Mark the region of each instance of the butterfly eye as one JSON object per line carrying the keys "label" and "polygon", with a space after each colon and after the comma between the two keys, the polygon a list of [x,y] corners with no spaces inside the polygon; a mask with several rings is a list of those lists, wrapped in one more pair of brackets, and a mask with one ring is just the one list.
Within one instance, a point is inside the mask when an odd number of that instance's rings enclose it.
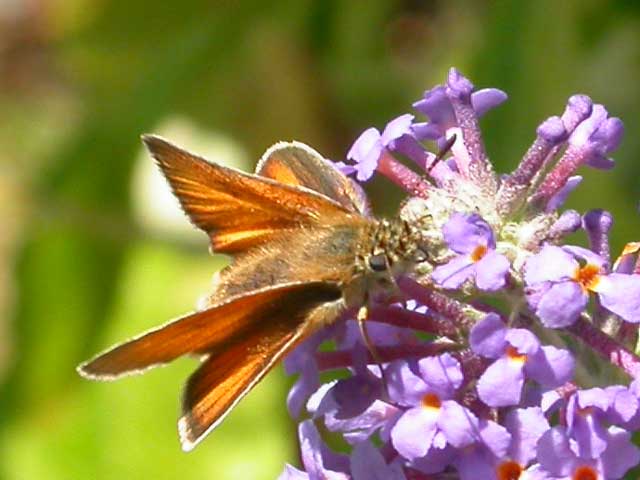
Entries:
{"label": "butterfly eye", "polygon": [[368,262],[371,269],[376,272],[384,272],[387,268],[387,260],[385,254],[378,254],[370,257],[369,258]]}

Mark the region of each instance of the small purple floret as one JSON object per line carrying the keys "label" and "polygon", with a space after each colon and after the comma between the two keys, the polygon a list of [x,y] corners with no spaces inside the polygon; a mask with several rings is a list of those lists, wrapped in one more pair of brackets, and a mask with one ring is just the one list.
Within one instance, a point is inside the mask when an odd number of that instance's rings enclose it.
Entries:
{"label": "small purple floret", "polygon": [[478,288],[487,291],[498,290],[505,285],[507,273],[510,265],[508,259],[503,255],[495,251],[495,238],[491,227],[477,214],[458,214],[452,216],[443,229],[445,241],[451,250],[459,254],[446,264],[438,267],[432,273],[433,280],[438,284],[447,289],[456,289],[469,278],[474,278]]}

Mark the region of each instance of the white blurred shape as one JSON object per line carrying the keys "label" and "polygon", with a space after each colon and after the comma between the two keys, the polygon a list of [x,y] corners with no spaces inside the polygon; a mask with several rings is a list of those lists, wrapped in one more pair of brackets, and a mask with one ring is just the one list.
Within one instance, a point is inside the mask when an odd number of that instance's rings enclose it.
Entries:
{"label": "white blurred shape", "polygon": [[[166,180],[144,147],[141,146],[132,177],[132,198],[134,219],[153,236],[170,237],[175,240],[191,243],[207,243],[206,235],[193,226],[181,209],[179,203],[171,191]],[[247,166],[247,155],[240,145],[229,137],[219,132],[203,130],[185,117],[172,117],[152,132],[165,138],[178,146],[205,158],[229,166],[242,169]]]}

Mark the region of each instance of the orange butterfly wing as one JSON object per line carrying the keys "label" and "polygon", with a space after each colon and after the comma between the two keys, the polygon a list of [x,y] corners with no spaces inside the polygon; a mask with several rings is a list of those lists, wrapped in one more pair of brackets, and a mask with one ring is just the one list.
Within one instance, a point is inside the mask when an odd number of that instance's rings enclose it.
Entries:
{"label": "orange butterfly wing", "polygon": [[337,202],[312,190],[292,186],[261,176],[249,174],[213,163],[179,148],[157,136],[145,135],[143,141],[163,172],[186,213],[194,224],[209,234],[214,251],[225,253],[237,253],[268,242],[275,234],[305,226],[322,225],[342,220],[350,215],[349,211]]}
{"label": "orange butterfly wing", "polygon": [[178,426],[182,446],[185,451],[191,450],[207,434],[214,429],[235,406],[293,347],[326,322],[334,320],[343,308],[340,290],[330,284],[322,283],[301,285],[296,291],[292,291],[282,297],[267,310],[259,313],[260,318],[244,334],[212,351],[209,356],[188,380],[183,394],[182,413]]}
{"label": "orange butterfly wing", "polygon": [[305,296],[309,289],[320,289],[325,293],[330,292],[339,297],[339,290],[331,283],[317,283],[281,285],[238,295],[202,311],[198,311],[146,332],[130,341],[120,344],[78,367],[79,374],[89,378],[103,380],[113,380],[127,374],[141,373],[152,367],[169,362],[185,354],[208,352],[228,342],[232,342],[256,328],[256,324],[264,323],[268,325],[270,321],[270,312],[284,302],[294,300],[300,295]]}
{"label": "orange butterfly wing", "polygon": [[358,185],[346,176],[327,160],[312,148],[300,142],[278,142],[267,150],[256,167],[256,174],[264,176],[289,185],[306,187],[336,201],[351,212],[369,215],[370,209],[365,195]]}

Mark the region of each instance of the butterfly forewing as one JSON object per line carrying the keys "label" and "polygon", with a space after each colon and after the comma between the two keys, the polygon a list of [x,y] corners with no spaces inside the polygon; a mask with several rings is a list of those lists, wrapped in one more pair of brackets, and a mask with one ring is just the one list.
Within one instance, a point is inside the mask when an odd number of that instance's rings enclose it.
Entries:
{"label": "butterfly forewing", "polygon": [[275,233],[299,228],[303,225],[315,225],[331,222],[350,213],[337,202],[316,192],[284,184],[265,177],[250,174],[209,162],[175,146],[159,137],[146,135],[143,140],[165,175],[183,208],[194,224],[209,234],[215,251],[226,253],[238,253],[270,241]]}
{"label": "butterfly forewing", "polygon": [[[260,314],[260,318],[249,331],[212,351],[209,356],[187,381],[183,395],[182,408],[183,412],[178,425],[183,450],[191,450],[201,438],[214,428],[224,417],[266,374],[282,357],[326,320],[322,312],[331,311],[331,321],[342,307],[340,290],[337,286],[325,283],[317,284],[304,284],[297,290],[289,292]],[[333,309],[328,309],[327,304],[334,304]]]}

